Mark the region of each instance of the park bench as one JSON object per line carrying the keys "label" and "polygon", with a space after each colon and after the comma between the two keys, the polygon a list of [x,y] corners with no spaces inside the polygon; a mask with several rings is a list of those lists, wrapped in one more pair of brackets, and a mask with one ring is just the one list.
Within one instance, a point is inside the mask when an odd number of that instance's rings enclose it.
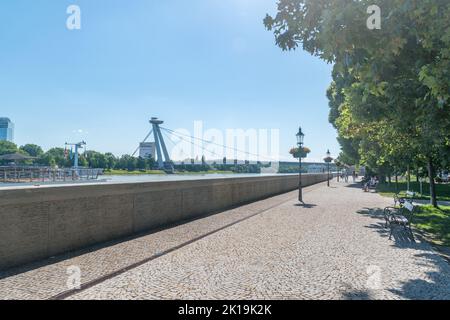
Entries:
{"label": "park bench", "polygon": [[[384,216],[386,223],[385,228],[390,227],[390,232],[389,239],[392,239],[393,229],[398,226],[402,227],[409,232],[413,241],[414,241],[414,236],[412,231],[411,226],[416,208],[411,201],[400,198],[398,198],[400,206],[398,207],[386,207],[384,210]],[[403,200],[403,203],[400,202]]]}
{"label": "park bench", "polygon": [[412,191],[406,191],[406,196],[410,198],[412,198],[416,196],[416,193]]}
{"label": "park bench", "polygon": [[395,207],[399,206],[402,207],[405,202],[405,201],[409,200],[411,202],[413,199],[417,194],[416,192],[410,191],[406,191],[406,198],[402,197],[400,197],[398,193],[396,194],[394,194],[394,205]]}
{"label": "park bench", "polygon": [[406,201],[405,198],[400,197],[399,194],[394,194],[394,207],[403,207],[403,205],[405,202]]}
{"label": "park bench", "polygon": [[363,179],[362,182],[363,190],[367,192],[371,189],[376,189],[378,185],[378,183],[380,182],[376,181],[375,182],[369,179]]}

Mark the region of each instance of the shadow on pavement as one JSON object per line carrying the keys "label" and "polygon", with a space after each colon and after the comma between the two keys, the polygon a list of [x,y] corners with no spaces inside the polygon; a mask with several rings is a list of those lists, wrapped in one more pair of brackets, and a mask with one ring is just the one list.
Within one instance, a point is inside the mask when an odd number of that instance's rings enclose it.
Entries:
{"label": "shadow on pavement", "polygon": [[123,236],[119,238],[91,245],[78,249],[59,254],[55,256],[41,259],[7,269],[0,269],[0,280],[44,267],[55,265],[68,260],[103,249],[125,243],[166,230],[173,228],[192,222],[213,216],[219,213],[234,209],[253,202],[253,201],[243,203],[224,209],[214,211],[193,217],[181,220],[177,222],[165,224],[158,227],[127,236]]}
{"label": "shadow on pavement", "polygon": [[351,183],[344,186],[348,188],[352,188],[361,189],[362,191],[362,187],[361,183],[358,183],[354,182],[356,183]]}
{"label": "shadow on pavement", "polygon": [[309,209],[312,208],[316,207],[318,205],[313,204],[299,203],[298,203],[293,206],[295,206]]}
{"label": "shadow on pavement", "polygon": [[[374,230],[382,236],[388,238],[390,233],[390,229],[386,225],[384,218],[383,209],[379,208],[364,208],[356,213],[368,216],[371,218],[378,220],[378,221],[367,226],[366,227]],[[418,243],[411,238],[409,232],[402,227],[395,227],[394,231],[393,229],[392,240],[393,246],[400,248],[405,248],[422,249],[417,246],[421,243]]]}
{"label": "shadow on pavement", "polygon": [[[418,250],[419,252],[414,255],[416,265],[429,268],[431,271],[425,273],[427,280],[421,279],[411,279],[402,283],[401,287],[388,289],[391,292],[405,299],[450,299],[450,264],[436,252],[432,248],[420,235],[414,235],[422,241],[419,242],[413,241],[410,237],[408,232],[402,228],[395,228],[392,237],[392,246],[399,249]],[[356,213],[367,216],[377,221],[365,227],[375,231],[382,237],[388,238],[390,231],[384,220],[383,209],[379,208],[364,208]],[[348,298],[352,299],[355,294],[358,298],[358,292],[350,292]],[[361,293],[362,297],[365,293]]]}
{"label": "shadow on pavement", "polygon": [[358,290],[353,290],[355,291],[351,291],[345,292],[343,294],[343,299],[346,300],[371,300],[373,299],[371,295],[368,291]]}
{"label": "shadow on pavement", "polygon": [[[399,289],[389,289],[393,293],[399,295],[407,299],[419,299],[442,300],[450,300],[450,284],[448,272],[449,272],[449,264],[441,257],[433,252],[428,252],[414,255],[420,261],[422,262],[417,264],[427,266],[432,265],[436,267],[436,271],[426,272],[427,280],[421,279],[412,279],[402,283],[402,287]],[[437,290],[438,286],[443,286],[442,289]]]}
{"label": "shadow on pavement", "polygon": [[[344,186],[347,188],[349,188],[360,189],[362,193],[363,192],[365,191],[362,189],[362,185],[361,182],[354,182],[356,183],[352,183]],[[378,193],[377,190],[373,189],[369,189],[366,193]]]}

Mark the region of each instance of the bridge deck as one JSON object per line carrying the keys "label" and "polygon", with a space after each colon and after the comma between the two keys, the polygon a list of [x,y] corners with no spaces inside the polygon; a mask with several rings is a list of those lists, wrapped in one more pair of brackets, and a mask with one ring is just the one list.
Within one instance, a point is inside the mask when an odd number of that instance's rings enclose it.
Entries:
{"label": "bridge deck", "polygon": [[[267,299],[450,299],[450,265],[427,244],[419,241],[413,243],[401,232],[396,233],[394,241],[389,241],[378,209],[392,204],[390,199],[371,193],[364,193],[358,188],[333,181],[331,189],[322,184],[306,188],[304,198],[309,205],[297,206],[295,191],[170,228],[117,243],[94,247],[5,272],[0,274],[0,299],[26,298],[41,299],[55,298],[85,299]],[[67,290],[67,266],[79,266],[82,273],[82,290]]]}

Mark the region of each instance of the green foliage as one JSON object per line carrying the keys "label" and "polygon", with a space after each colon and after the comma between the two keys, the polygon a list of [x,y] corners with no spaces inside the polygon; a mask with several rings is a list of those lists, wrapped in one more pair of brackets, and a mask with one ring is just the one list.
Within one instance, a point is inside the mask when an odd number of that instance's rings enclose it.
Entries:
{"label": "green foliage", "polygon": [[[342,150],[340,161],[347,164],[362,164],[382,176],[403,172],[408,168],[428,165],[430,180],[434,181],[435,166],[448,166],[450,150],[450,39],[450,2],[446,0],[363,0],[359,1],[339,0],[278,0],[278,14],[273,17],[268,15],[264,20],[266,28],[274,32],[276,44],[284,50],[292,50],[300,46],[309,53],[333,64],[332,83],[327,92],[330,109],[329,120],[337,130]],[[382,30],[369,30],[366,26],[367,6],[377,4],[382,10]]]}
{"label": "green foliage", "polygon": [[19,151],[16,144],[13,143],[8,141],[0,141],[0,155],[3,155],[15,153]]}
{"label": "green foliage", "polygon": [[[423,194],[419,194],[420,192],[420,184],[415,181],[410,181],[410,191],[416,192],[415,199],[428,200],[430,199],[429,187],[429,183],[423,182],[422,186],[422,190]],[[437,200],[440,201],[450,201],[450,184],[437,184],[436,186]],[[394,194],[397,193],[396,187],[394,183],[383,183],[378,185],[377,190],[380,194],[384,196],[393,198]],[[398,192],[402,197],[406,197],[407,185],[407,181],[399,181],[398,186]]]}
{"label": "green foliage", "polygon": [[[15,153],[20,151],[19,150],[17,147],[17,145],[11,142],[7,141],[0,141],[0,156],[3,155]],[[7,164],[7,161],[0,160],[0,165],[4,165]]]}
{"label": "green foliage", "polygon": [[25,145],[20,147],[20,150],[32,157],[39,157],[43,155],[44,153],[43,149],[39,146],[34,144],[27,144]]}
{"label": "green foliage", "polygon": [[[98,168],[109,170],[126,170],[130,171],[139,170],[149,170],[155,168],[155,162],[153,158],[147,159],[137,158],[127,155],[117,158],[111,153],[102,153],[90,150],[79,155],[79,166],[83,167]],[[27,144],[19,148],[13,143],[5,141],[0,141],[0,155],[9,154],[19,152],[37,158],[35,162],[38,165],[63,168],[64,167],[73,167],[73,160],[69,156],[65,154],[65,149],[61,148],[53,148],[44,153],[43,149],[39,146],[34,144]],[[27,161],[25,164],[31,165],[33,161]],[[0,165],[7,164],[4,160]]]}
{"label": "green foliage", "polygon": [[64,167],[71,167],[72,165],[70,160],[65,158],[65,152],[63,148],[52,148],[46,152],[39,158],[37,162],[42,165],[55,167],[56,166],[61,168]]}
{"label": "green foliage", "polygon": [[289,152],[293,157],[298,159],[299,157],[304,158],[308,157],[307,156],[311,151],[309,148],[305,147],[304,147],[301,149],[297,147],[298,148],[291,148]]}
{"label": "green foliage", "polygon": [[413,223],[414,227],[422,231],[425,235],[427,239],[434,243],[438,245],[442,245],[448,247],[450,246],[450,207],[440,206],[442,207],[436,208],[429,206],[421,206],[418,212],[415,216]]}
{"label": "green foliage", "polygon": [[87,151],[85,154],[86,159],[88,163],[88,166],[94,168],[102,168],[109,169],[112,167],[109,167],[109,162],[106,155],[95,151]]}

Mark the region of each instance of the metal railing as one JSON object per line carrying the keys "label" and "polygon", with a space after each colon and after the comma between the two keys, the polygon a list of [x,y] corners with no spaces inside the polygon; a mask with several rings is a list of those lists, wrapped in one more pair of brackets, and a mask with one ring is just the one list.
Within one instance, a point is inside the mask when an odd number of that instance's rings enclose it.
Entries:
{"label": "metal railing", "polygon": [[60,182],[69,181],[92,180],[97,180],[99,175],[103,175],[103,169],[77,168],[79,169],[69,168],[60,169],[48,167],[16,166],[0,167],[0,183],[16,183],[39,182]]}

